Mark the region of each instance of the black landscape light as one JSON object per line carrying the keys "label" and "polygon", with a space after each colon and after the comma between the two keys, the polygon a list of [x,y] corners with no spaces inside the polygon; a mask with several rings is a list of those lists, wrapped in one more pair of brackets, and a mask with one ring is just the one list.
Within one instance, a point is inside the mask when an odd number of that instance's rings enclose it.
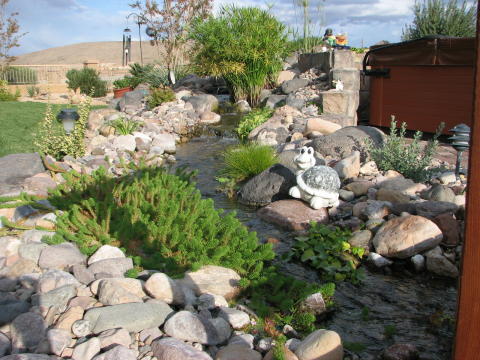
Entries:
{"label": "black landscape light", "polygon": [[78,113],[75,109],[62,109],[57,116],[57,119],[61,121],[66,133],[69,135],[73,130],[75,126],[75,121],[77,121],[80,117]]}
{"label": "black landscape light", "polygon": [[460,172],[462,172],[461,167],[462,153],[469,149],[470,135],[471,130],[470,127],[464,124],[459,124],[449,131],[453,133],[453,136],[448,139],[452,141],[451,143],[452,147],[457,151],[457,156],[455,174],[458,180]]}

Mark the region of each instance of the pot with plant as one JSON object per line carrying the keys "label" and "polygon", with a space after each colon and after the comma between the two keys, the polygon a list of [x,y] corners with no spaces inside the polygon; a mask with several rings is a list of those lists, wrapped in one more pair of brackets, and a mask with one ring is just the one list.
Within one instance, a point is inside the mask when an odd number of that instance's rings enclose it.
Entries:
{"label": "pot with plant", "polygon": [[118,98],[122,97],[125,93],[133,90],[131,86],[131,79],[128,77],[123,77],[125,78],[115,80],[113,83],[113,86],[114,98]]}

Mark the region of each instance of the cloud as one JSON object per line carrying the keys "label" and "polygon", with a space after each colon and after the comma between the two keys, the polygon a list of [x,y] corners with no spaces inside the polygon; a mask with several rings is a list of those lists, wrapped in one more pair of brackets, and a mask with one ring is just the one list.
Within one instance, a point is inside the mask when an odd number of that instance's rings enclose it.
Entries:
{"label": "cloud", "polygon": [[[14,50],[17,54],[24,53],[80,42],[121,40],[122,32],[127,23],[124,17],[133,11],[128,5],[133,0],[14,0],[9,2],[9,10],[19,12],[18,18],[22,32],[29,32],[21,41],[21,47]],[[312,26],[316,35],[322,35],[325,27],[331,27],[336,32],[347,32],[352,46],[360,46],[362,42],[367,46],[381,40],[398,41],[404,24],[411,22],[411,6],[415,0],[325,0],[311,0],[309,11],[314,22]],[[273,4],[272,13],[291,28],[301,28],[302,20],[302,10],[294,5],[295,0],[244,0],[240,1],[226,0],[214,0],[214,8],[216,12],[223,5],[234,3],[244,6],[259,6],[266,9]],[[318,11],[318,4],[323,5],[322,12]],[[134,30],[133,37],[138,36]],[[323,23],[317,19],[324,19]],[[130,27],[134,22],[130,21]]]}

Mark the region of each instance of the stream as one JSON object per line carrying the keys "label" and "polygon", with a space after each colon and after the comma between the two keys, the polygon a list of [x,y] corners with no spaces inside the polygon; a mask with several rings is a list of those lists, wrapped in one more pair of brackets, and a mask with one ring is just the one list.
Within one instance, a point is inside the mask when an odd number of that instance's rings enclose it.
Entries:
{"label": "stream", "polygon": [[[454,333],[457,293],[455,281],[435,278],[426,273],[422,274],[412,274],[403,268],[397,270],[393,267],[393,274],[384,273],[364,266],[366,275],[361,284],[357,286],[344,282],[337,284],[335,299],[338,308],[319,325],[339,333],[346,349],[346,354],[350,354],[352,359],[376,359],[385,348],[396,343],[405,343],[414,344],[419,351],[422,360],[443,360],[450,359]],[[252,231],[256,231],[262,243],[271,237],[281,240],[276,250],[277,254],[288,251],[294,241],[293,234],[261,220],[256,214],[256,208],[245,206],[217,191],[218,183],[215,179],[222,165],[221,153],[227,147],[237,142],[232,132],[240,117],[232,114],[222,116],[221,124],[209,128],[204,135],[194,138],[189,142],[178,146],[176,156],[178,166],[185,166],[192,170],[199,171],[195,181],[203,196],[214,200],[217,209],[221,208],[227,211],[236,211],[238,218]],[[302,279],[312,281],[319,281],[316,272],[295,264],[280,264],[281,271]]]}

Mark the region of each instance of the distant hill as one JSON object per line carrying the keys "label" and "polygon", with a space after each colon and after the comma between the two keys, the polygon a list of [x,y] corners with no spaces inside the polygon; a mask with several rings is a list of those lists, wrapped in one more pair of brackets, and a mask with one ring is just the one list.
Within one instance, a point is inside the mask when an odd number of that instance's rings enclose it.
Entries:
{"label": "distant hill", "polygon": [[[97,60],[101,63],[122,64],[122,41],[106,41],[104,42],[94,42],[80,43],[58,47],[51,48],[22,55],[18,56],[17,60],[12,64],[17,65],[73,64],[78,64],[82,63],[86,60]],[[145,63],[151,63],[161,58],[156,47],[151,45],[146,41],[142,41],[143,57]],[[132,62],[140,62],[140,42],[136,41],[132,41],[131,50]]]}

